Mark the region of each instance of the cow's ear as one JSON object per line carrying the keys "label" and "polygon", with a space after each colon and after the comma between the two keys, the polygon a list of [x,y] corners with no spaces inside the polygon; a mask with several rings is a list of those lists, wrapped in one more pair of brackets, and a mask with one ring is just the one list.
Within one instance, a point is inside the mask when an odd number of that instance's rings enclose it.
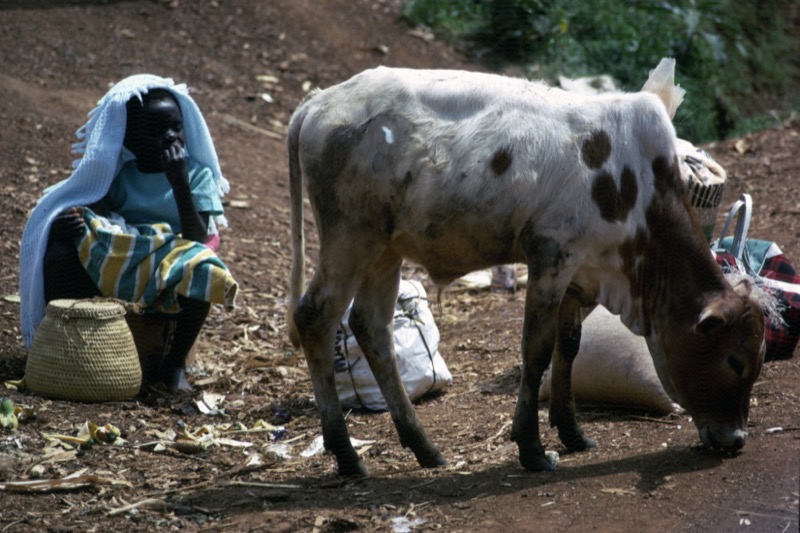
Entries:
{"label": "cow's ear", "polygon": [[748,298],[752,291],[752,286],[751,281],[745,278],[740,279],[733,288],[736,293],[740,296],[744,298]]}
{"label": "cow's ear", "polygon": [[718,305],[714,302],[711,302],[701,313],[697,323],[693,327],[693,332],[700,334],[707,334],[725,325],[727,322],[723,306]]}

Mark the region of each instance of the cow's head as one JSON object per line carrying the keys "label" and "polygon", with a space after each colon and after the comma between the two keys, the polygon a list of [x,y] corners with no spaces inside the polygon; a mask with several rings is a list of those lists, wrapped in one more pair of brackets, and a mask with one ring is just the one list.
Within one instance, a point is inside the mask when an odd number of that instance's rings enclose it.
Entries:
{"label": "cow's head", "polygon": [[692,416],[704,445],[735,452],[743,447],[747,437],[747,423],[750,397],[753,385],[760,372],[764,357],[764,338],[765,324],[763,312],[750,296],[751,284],[743,279],[733,289],[714,296],[707,301],[695,322],[686,329],[684,335],[663,336],[661,340],[665,352],[672,355],[666,359],[668,375],[678,400]]}

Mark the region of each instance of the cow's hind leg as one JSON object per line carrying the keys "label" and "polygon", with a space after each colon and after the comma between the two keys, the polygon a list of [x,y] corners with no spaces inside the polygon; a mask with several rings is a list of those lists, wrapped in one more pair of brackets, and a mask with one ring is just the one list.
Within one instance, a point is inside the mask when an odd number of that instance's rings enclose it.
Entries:
{"label": "cow's hind leg", "polygon": [[331,276],[330,270],[325,274],[325,269],[321,266],[309,285],[308,289],[294,313],[294,319],[308,365],[316,401],[321,418],[323,437],[325,448],[335,454],[339,473],[344,476],[366,476],[367,471],[351,444],[334,379],[334,350],[336,329],[355,290],[358,281],[347,275]]}
{"label": "cow's hind leg", "polygon": [[349,318],[349,324],[361,348],[367,359],[385,400],[398,433],[402,445],[411,449],[422,467],[434,467],[446,464],[446,460],[425,434],[401,380],[396,359],[393,332],[393,317],[397,298],[402,258],[387,250],[370,268],[357,292]]}
{"label": "cow's hind leg", "polygon": [[577,423],[574,398],[571,385],[571,378],[573,363],[579,351],[581,335],[581,307],[579,301],[568,292],[560,304],[557,339],[552,361],[551,380],[551,394],[549,414],[550,426],[557,426],[559,438],[569,451],[582,451],[596,446],[596,442],[586,436]]}

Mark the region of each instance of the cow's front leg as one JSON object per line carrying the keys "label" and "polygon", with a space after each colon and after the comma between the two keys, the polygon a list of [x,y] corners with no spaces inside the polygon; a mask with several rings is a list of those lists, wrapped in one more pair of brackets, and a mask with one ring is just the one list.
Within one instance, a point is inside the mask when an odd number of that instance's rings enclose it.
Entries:
{"label": "cow's front leg", "polygon": [[429,439],[420,423],[400,377],[396,358],[392,326],[400,276],[401,258],[388,251],[371,269],[358,291],[350,314],[349,323],[362,351],[367,359],[385,400],[403,446],[411,449],[421,467],[435,467],[447,464],[445,458]]}
{"label": "cow's front leg", "polygon": [[540,438],[538,422],[538,393],[542,375],[548,364],[553,350],[557,318],[558,298],[551,294],[543,294],[530,280],[526,294],[525,313],[522,338],[522,350],[523,358],[521,382],[512,428],[511,439],[517,443],[520,463],[526,469],[532,471],[555,471],[555,466],[546,456]]}
{"label": "cow's front leg", "polygon": [[571,375],[574,360],[579,351],[581,335],[581,309],[580,302],[568,291],[561,303],[559,311],[557,339],[552,361],[551,380],[551,395],[549,413],[550,425],[558,428],[559,438],[569,451],[582,451],[596,446],[596,442],[586,436],[577,423],[574,397],[571,386]]}
{"label": "cow's front leg", "polygon": [[351,443],[335,384],[334,371],[334,354],[335,336],[337,325],[344,311],[349,296],[321,286],[319,274],[312,281],[308,291],[293,314],[309,369],[315,398],[321,419],[324,447],[335,455],[339,473],[344,476],[363,476],[368,473]]}

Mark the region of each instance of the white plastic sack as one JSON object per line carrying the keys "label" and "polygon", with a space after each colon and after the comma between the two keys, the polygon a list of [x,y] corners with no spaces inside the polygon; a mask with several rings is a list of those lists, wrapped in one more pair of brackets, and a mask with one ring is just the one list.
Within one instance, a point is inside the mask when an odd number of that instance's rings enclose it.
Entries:
{"label": "white plastic sack", "polygon": [[[632,333],[621,321],[619,317],[612,314],[604,307],[598,305],[583,322],[580,349],[573,365],[572,378],[573,393],[576,401],[588,403],[620,405],[663,413],[675,412],[681,409],[668,395],[659,379],[645,339]],[[547,401],[551,395],[551,367],[547,367],[539,391],[539,401]]]}
{"label": "white plastic sack", "polygon": [[[438,350],[440,335],[429,307],[425,288],[417,281],[401,280],[394,318],[394,338],[400,377],[412,402],[427,393],[440,391],[452,384],[452,376]],[[348,308],[336,336],[335,353],[335,380],[340,401],[344,408],[364,408],[372,410],[386,410],[387,406],[368,364],[349,327],[348,321],[351,307]]]}

